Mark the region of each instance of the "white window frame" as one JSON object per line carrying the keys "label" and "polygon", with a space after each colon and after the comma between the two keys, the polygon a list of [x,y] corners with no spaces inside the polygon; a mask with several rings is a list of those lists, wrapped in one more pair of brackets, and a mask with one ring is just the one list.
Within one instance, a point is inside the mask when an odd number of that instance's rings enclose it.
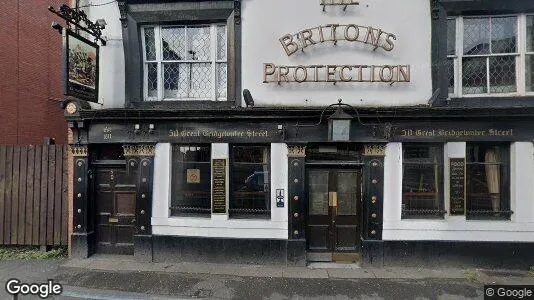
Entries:
{"label": "white window frame", "polygon": [[[228,97],[221,97],[217,98],[217,65],[225,62],[228,67],[228,49],[225,49],[226,55],[224,60],[217,59],[217,26],[224,26],[226,30],[225,34],[226,38],[225,47],[228,48],[228,29],[226,23],[211,23],[207,24],[183,25],[147,25],[141,27],[142,48],[143,56],[143,95],[145,101],[226,101]],[[164,75],[163,64],[167,63],[211,63],[211,89],[210,93],[211,97],[207,98],[164,98]],[[178,27],[187,27],[210,26],[210,42],[211,60],[163,60],[162,50],[161,33],[161,28]],[[147,65],[150,63],[157,63],[157,97],[148,97],[148,70]],[[153,28],[155,41],[156,55],[156,60],[147,60],[146,50],[145,31],[146,28]],[[185,31],[185,39],[187,42],[187,28]],[[226,88],[228,90],[228,81]]]}
{"label": "white window frame", "polygon": [[524,28],[524,42],[522,46],[522,52],[523,56],[522,58],[523,66],[523,70],[522,74],[523,78],[523,81],[522,81],[525,92],[526,95],[530,96],[534,96],[534,91],[527,91],[526,88],[526,57],[531,56],[534,60],[534,44],[532,51],[527,51],[527,21],[528,17],[530,17],[534,18],[534,14],[526,14],[523,19],[522,22],[522,28]]}
{"label": "white window frame", "polygon": [[[491,97],[529,96],[534,94],[534,92],[526,91],[526,27],[528,14],[516,14],[512,15],[498,15],[464,16],[454,17],[448,19],[455,19],[456,23],[455,55],[447,55],[447,59],[454,59],[454,94],[449,94],[449,98],[468,98]],[[464,18],[498,18],[500,17],[517,17],[517,52],[513,53],[474,55],[465,56],[463,53],[464,39]],[[463,94],[463,57],[484,57],[488,58],[497,56],[516,56],[516,92],[508,93],[491,93],[490,86],[490,77],[487,75],[488,87],[488,92],[476,94]],[[528,52],[528,54],[534,55],[534,52]],[[486,67],[489,68],[489,62]],[[487,73],[489,76],[489,69]]]}

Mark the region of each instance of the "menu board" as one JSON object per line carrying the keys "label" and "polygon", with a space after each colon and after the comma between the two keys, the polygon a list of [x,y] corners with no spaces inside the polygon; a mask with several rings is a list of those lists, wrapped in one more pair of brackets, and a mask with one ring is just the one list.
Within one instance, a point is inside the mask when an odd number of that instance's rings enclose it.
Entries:
{"label": "menu board", "polygon": [[465,158],[450,158],[450,205],[451,215],[465,215],[465,200],[466,176]]}
{"label": "menu board", "polygon": [[212,213],[217,214],[226,214],[226,159],[213,159],[212,162]]}

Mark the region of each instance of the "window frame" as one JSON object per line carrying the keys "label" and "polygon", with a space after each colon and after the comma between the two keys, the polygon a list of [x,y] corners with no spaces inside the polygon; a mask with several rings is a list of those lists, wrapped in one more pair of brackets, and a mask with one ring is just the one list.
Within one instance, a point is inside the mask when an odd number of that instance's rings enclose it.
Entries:
{"label": "window frame", "polygon": [[[444,219],[447,212],[445,209],[445,196],[444,192],[445,186],[444,182],[445,180],[445,165],[444,160],[445,150],[444,144],[440,143],[402,143],[402,169],[401,192],[401,219]],[[402,206],[404,202],[404,182],[405,178],[404,174],[405,164],[407,164],[406,160],[404,156],[404,152],[406,145],[431,148],[429,147],[435,147],[439,148],[441,157],[437,164],[433,163],[423,163],[423,165],[429,165],[438,166],[441,170],[438,184],[440,189],[436,195],[440,198],[439,208],[435,210],[428,210],[424,209],[420,210],[416,209],[404,210]]]}
{"label": "window frame", "polygon": [[[211,144],[171,144],[171,168],[170,172],[171,192],[169,204],[169,217],[201,217],[210,218],[212,213],[212,170],[211,164],[212,160],[212,154],[211,152],[212,148]],[[177,162],[175,159],[175,151],[181,147],[201,147],[208,148],[209,154],[209,160],[205,162],[193,161],[188,162],[184,161],[181,162],[181,166],[185,166],[187,164],[204,164],[209,166],[209,185],[208,183],[209,204],[207,208],[202,208],[206,212],[181,212],[173,214],[173,203],[176,195],[174,192],[174,185],[175,175],[177,172],[176,166]]]}
{"label": "window frame", "polygon": [[[524,68],[522,73],[524,77],[524,81],[523,79],[524,84],[525,94],[528,96],[534,96],[534,83],[533,86],[533,90],[532,91],[528,91],[526,85],[527,85],[527,81],[526,73],[527,69],[526,65],[527,59],[526,61],[527,56],[533,57],[532,58],[534,62],[534,42],[532,46],[532,51],[528,51],[527,46],[527,38],[528,40],[527,31],[527,24],[528,18],[532,18],[534,23],[534,14],[525,14],[525,16],[523,20],[524,36],[525,36],[523,45],[523,54],[524,56],[522,60],[524,64]],[[532,77],[534,82],[534,67],[532,71]]]}
{"label": "window frame", "polygon": [[[466,142],[466,157],[465,161],[466,167],[466,196],[465,194],[466,207],[465,216],[467,220],[495,220],[510,221],[513,213],[511,210],[511,161],[510,157],[511,151],[511,143],[493,142]],[[487,163],[475,162],[469,162],[469,153],[468,153],[470,145],[477,145],[498,146],[502,149],[500,165],[501,166],[500,173],[500,193],[501,199],[499,212],[500,216],[491,216],[491,212],[486,213],[489,215],[482,214],[480,210],[475,210],[471,209],[470,190],[470,184],[469,177],[470,179],[469,166],[472,165],[484,165]]]}
{"label": "window frame", "polygon": [[[272,157],[271,148],[271,144],[229,144],[229,190],[228,213],[229,218],[238,219],[271,219],[272,215],[272,205],[271,182],[272,178],[271,161]],[[235,198],[234,195],[236,187],[234,181],[235,176],[233,170],[236,163],[234,158],[235,152],[235,147],[264,147],[268,152],[268,157],[266,163],[247,163],[241,162],[236,164],[261,165],[267,165],[268,179],[268,187],[266,192],[267,194],[266,196],[269,200],[268,213],[259,213],[233,212],[234,208],[232,208],[232,202]]]}
{"label": "window frame", "polygon": [[[143,78],[142,82],[143,100],[147,102],[154,101],[228,101],[229,89],[228,71],[230,67],[229,62],[229,48],[228,24],[221,22],[206,22],[208,23],[190,24],[177,24],[169,25],[147,24],[140,27],[142,56],[142,68]],[[211,70],[211,89],[210,93],[211,97],[207,98],[194,98],[190,97],[182,98],[164,98],[165,91],[164,80],[164,64],[174,64],[172,63],[183,64],[190,64],[190,69],[192,64],[209,63]],[[163,58],[161,29],[166,28],[185,28],[185,39],[187,42],[187,36],[188,28],[200,27],[205,26],[210,28],[210,60],[192,60],[188,59],[180,60],[164,60]],[[217,98],[217,64],[226,64],[227,69],[226,98]],[[157,63],[157,97],[149,97],[148,92],[148,64]],[[147,60],[145,33],[146,28],[154,28],[154,33],[156,56],[155,60]],[[218,60],[217,55],[218,37],[217,30],[219,26],[224,26],[226,39],[225,44],[225,60]]]}
{"label": "window frame", "polygon": [[[457,98],[462,98],[467,99],[471,98],[492,97],[500,98],[505,97],[530,96],[534,96],[534,91],[526,91],[526,31],[527,17],[533,15],[521,13],[519,14],[473,15],[465,15],[448,17],[447,21],[454,19],[456,28],[455,49],[454,55],[446,54],[446,60],[452,59],[454,67],[454,86],[453,93],[448,93],[448,99]],[[467,18],[477,18],[481,19],[488,18],[500,18],[502,17],[513,17],[517,18],[517,31],[516,40],[517,38],[516,52],[512,53],[494,54],[490,53],[482,55],[463,55],[464,37],[464,20]],[[491,77],[487,75],[487,93],[465,94],[463,84],[463,58],[484,57],[488,59],[491,57],[498,57],[501,56],[515,56],[516,92],[502,93],[491,93],[490,84]],[[489,75],[489,63],[486,63],[486,74]],[[446,79],[449,80],[448,74]]]}

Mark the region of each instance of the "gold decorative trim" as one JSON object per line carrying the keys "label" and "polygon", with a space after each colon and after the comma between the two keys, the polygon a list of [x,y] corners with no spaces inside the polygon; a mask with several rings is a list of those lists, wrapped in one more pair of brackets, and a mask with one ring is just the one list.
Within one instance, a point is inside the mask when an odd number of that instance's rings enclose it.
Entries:
{"label": "gold decorative trim", "polygon": [[364,155],[367,156],[385,156],[386,154],[386,145],[375,144],[373,145],[365,145],[364,148]]}
{"label": "gold decorative trim", "polygon": [[155,146],[153,145],[123,145],[124,152],[124,156],[154,156],[155,154]]}
{"label": "gold decorative trim", "polygon": [[305,151],[306,147],[304,146],[291,146],[289,147],[288,148],[288,157],[304,157],[306,156],[306,152]]}
{"label": "gold decorative trim", "polygon": [[73,156],[76,157],[87,157],[88,155],[88,147],[86,146],[70,146],[71,151]]}

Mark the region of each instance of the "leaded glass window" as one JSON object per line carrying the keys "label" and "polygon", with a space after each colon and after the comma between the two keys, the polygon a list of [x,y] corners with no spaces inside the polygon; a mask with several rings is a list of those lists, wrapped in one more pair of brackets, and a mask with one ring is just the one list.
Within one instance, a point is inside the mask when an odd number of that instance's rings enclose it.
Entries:
{"label": "leaded glass window", "polygon": [[144,88],[145,99],[154,101],[163,100],[227,100],[227,27],[223,24],[212,24],[210,25],[173,26],[149,26],[143,28]]}

